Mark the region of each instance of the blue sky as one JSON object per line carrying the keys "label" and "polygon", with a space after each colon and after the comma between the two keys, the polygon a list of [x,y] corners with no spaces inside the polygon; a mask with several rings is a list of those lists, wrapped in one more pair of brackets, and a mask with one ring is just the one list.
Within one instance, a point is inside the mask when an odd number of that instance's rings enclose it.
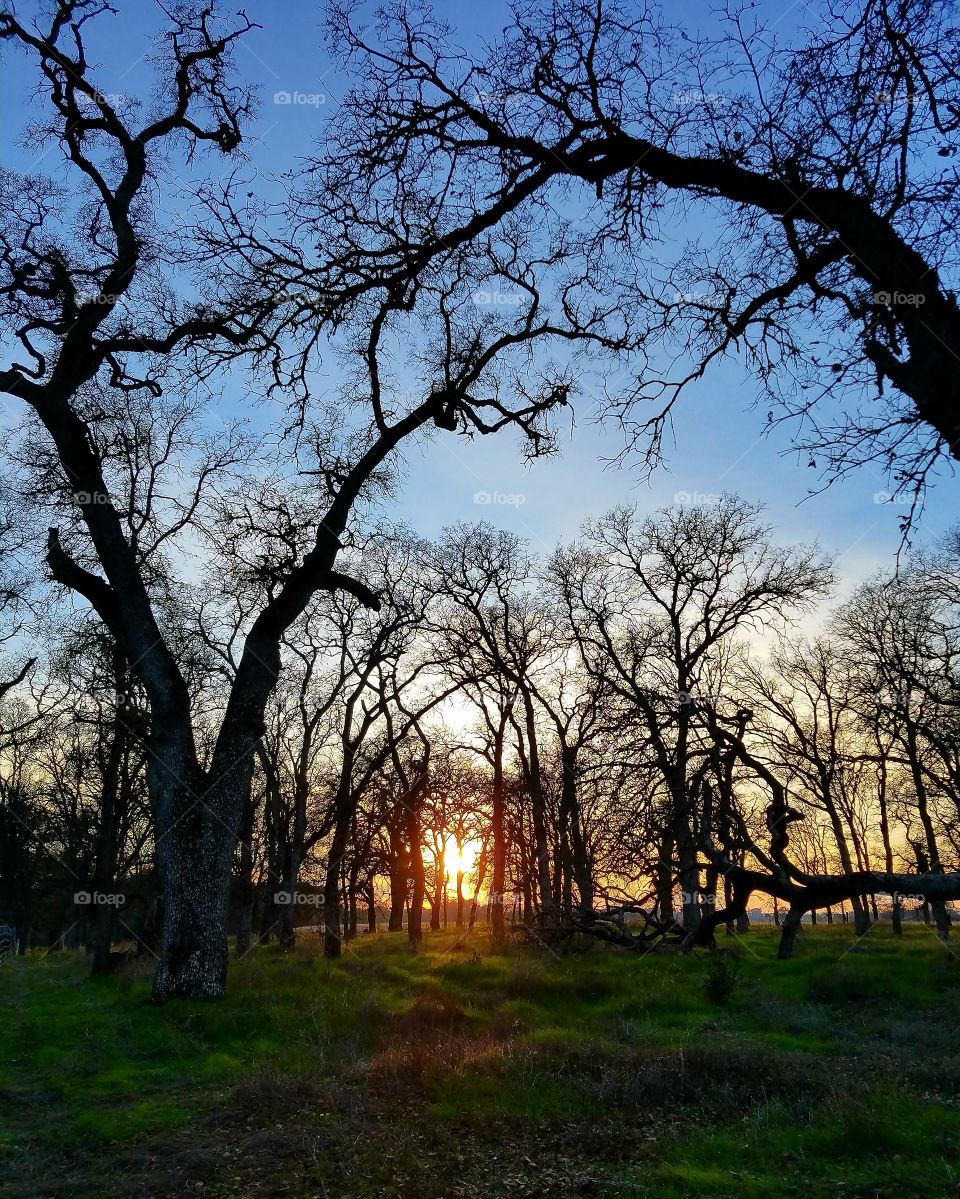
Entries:
{"label": "blue sky", "polygon": [[[406,477],[394,511],[427,537],[453,521],[486,519],[530,538],[534,546],[545,550],[574,535],[581,520],[628,499],[651,509],[671,502],[678,493],[696,497],[730,489],[767,505],[770,520],[783,541],[816,539],[838,557],[838,566],[847,583],[893,563],[900,538],[897,517],[904,509],[875,501],[887,486],[880,474],[864,468],[819,496],[808,496],[817,478],[794,453],[785,455],[789,434],[781,429],[766,437],[766,405],[750,410],[755,385],[735,362],[715,367],[678,408],[675,444],[668,444],[668,466],[643,483],[637,471],[603,465],[622,448],[617,430],[595,425],[589,395],[578,406],[576,430],[564,432],[562,457],[523,467],[513,438],[497,437],[468,442],[448,436],[408,452]],[[264,28],[245,38],[237,52],[239,69],[261,87],[260,111],[248,150],[254,166],[261,172],[280,173],[306,154],[348,85],[322,49],[321,6],[284,0],[248,0],[245,11]],[[104,64],[98,80],[104,92],[147,95],[151,74],[143,57],[158,16],[149,0],[118,0],[119,17],[101,17],[91,29],[92,59]],[[437,6],[468,46],[498,30],[509,16],[505,3],[458,4],[445,0]],[[936,538],[960,516],[960,482],[944,476],[931,493],[919,533],[922,540]],[[4,74],[2,98],[10,129],[18,112],[29,114],[30,70],[22,58],[10,57]],[[803,4],[764,3],[763,15],[787,32],[803,12]],[[685,3],[670,12],[693,32],[705,18],[703,4]],[[32,152],[7,148],[6,156],[16,166],[32,168]],[[29,19],[39,6],[24,2],[16,6],[22,19]],[[289,103],[274,102],[278,94],[311,98]],[[488,494],[494,502],[476,503],[476,493]]]}

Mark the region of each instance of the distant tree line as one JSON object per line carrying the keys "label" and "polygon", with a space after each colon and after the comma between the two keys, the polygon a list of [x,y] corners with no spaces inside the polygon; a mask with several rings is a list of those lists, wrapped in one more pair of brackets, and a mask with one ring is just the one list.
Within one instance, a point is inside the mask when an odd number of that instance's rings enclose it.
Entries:
{"label": "distant tree line", "polygon": [[[957,538],[917,556],[894,576],[873,578],[827,615],[816,638],[801,637],[794,622],[822,600],[831,585],[830,565],[815,547],[779,547],[754,506],[728,495],[705,506],[677,506],[646,516],[624,507],[586,525],[578,540],[538,559],[520,539],[486,524],[453,527],[435,544],[400,528],[378,524],[346,558],[357,577],[380,581],[379,613],[343,591],[320,595],[284,637],[282,681],[271,696],[231,869],[230,922],[240,956],[257,940],[295,946],[298,920],[320,924],[331,957],[362,928],[405,929],[412,943],[449,919],[452,894],[458,928],[489,918],[496,939],[516,925],[552,941],[583,933],[644,951],[664,941],[710,945],[719,925],[742,931],[751,897],[784,905],[781,951],[788,955],[803,915],[849,904],[859,934],[886,910],[899,932],[904,910],[918,907],[944,938],[950,931],[949,900],[960,897],[960,600]],[[98,971],[111,968],[113,942],[155,953],[162,888],[148,786],[145,702],[111,640],[84,616],[4,699],[3,771],[0,780],[0,914],[17,928],[21,944],[86,945]],[[214,727],[236,670],[232,642],[244,588],[225,572],[198,604],[200,619],[181,633],[198,668],[195,703]],[[476,854],[466,879],[444,860],[453,845]]]}

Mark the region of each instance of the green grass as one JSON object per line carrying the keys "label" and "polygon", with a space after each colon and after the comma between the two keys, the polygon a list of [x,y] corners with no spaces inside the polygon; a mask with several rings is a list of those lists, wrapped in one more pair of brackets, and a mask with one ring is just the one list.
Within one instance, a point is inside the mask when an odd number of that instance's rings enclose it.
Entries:
{"label": "green grass", "polygon": [[493,955],[479,930],[457,945],[454,933],[429,934],[423,953],[412,955],[401,936],[362,937],[340,962],[325,962],[310,942],[289,956],[265,946],[231,967],[228,998],[217,1004],[150,1005],[148,965],[132,965],[107,980],[91,980],[83,957],[62,952],[8,962],[0,971],[0,1195],[22,1197],[232,1195],[469,1197],[606,1195],[687,1199],[935,1199],[960,1193],[960,944],[944,947],[924,928],[911,928],[900,940],[878,927],[854,954],[849,929],[807,931],[794,961],[778,962],[773,930],[758,929],[737,942],[740,980],[725,1003],[710,1002],[707,958],[660,955],[637,958],[602,949],[560,958],[524,947]]}

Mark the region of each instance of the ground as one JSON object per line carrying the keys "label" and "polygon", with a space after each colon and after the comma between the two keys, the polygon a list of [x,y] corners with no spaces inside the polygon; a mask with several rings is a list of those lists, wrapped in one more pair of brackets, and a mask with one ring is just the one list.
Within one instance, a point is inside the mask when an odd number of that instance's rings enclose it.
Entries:
{"label": "ground", "polygon": [[722,940],[723,956],[631,956],[598,947],[560,957],[523,945],[492,955],[483,932],[427,934],[424,952],[413,956],[400,935],[361,937],[339,962],[327,962],[309,942],[290,954],[262,946],[231,967],[228,997],[220,1003],[150,1005],[148,965],[132,964],[110,979],[91,980],[81,954],[32,954],[0,967],[0,1195],[20,1199],[179,1195],[495,1199],[594,1195],[666,1199],[936,1199],[960,1195],[960,944],[944,946],[924,927],[911,927],[900,940],[880,926],[855,947],[848,927],[808,930],[794,961],[777,962],[772,929]]}

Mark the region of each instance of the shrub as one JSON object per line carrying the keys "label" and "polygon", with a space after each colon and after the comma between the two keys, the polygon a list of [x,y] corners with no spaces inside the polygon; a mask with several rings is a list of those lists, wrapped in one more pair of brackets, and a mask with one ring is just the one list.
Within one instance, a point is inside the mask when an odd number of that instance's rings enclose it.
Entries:
{"label": "shrub", "polygon": [[711,956],[703,982],[703,992],[708,1001],[719,1006],[725,1005],[733,995],[741,980],[742,975],[740,963],[736,958],[724,954],[716,953]]}

